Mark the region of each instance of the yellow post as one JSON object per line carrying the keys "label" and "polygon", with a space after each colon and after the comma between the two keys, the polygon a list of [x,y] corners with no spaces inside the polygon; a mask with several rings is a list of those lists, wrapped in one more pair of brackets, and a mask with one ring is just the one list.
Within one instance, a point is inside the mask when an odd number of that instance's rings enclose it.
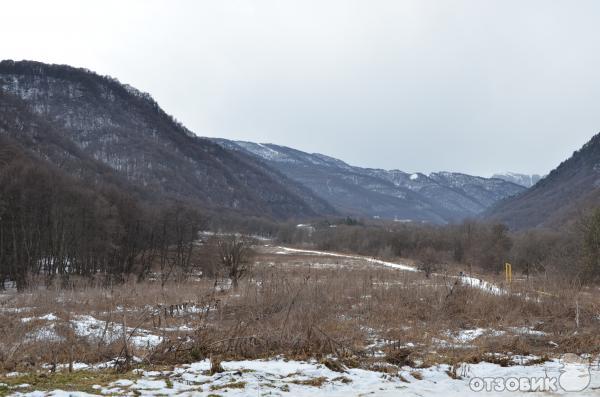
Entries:
{"label": "yellow post", "polygon": [[505,263],[505,278],[507,283],[512,283],[512,266],[509,262]]}

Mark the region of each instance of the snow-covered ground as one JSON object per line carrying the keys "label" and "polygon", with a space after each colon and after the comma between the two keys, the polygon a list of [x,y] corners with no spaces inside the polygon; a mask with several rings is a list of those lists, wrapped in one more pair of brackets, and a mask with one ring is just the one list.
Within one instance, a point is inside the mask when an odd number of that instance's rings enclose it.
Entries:
{"label": "snow-covered ground", "polygon": [[475,288],[477,288],[495,295],[503,295],[507,293],[505,289],[501,288],[494,284],[474,277],[463,275],[465,276],[459,276],[461,281],[463,285],[466,285]]}
{"label": "snow-covered ground", "polygon": [[[395,396],[399,395],[420,396],[569,395],[600,396],[600,366],[596,361],[590,366],[575,356],[566,361],[555,360],[540,364],[540,356],[512,356],[513,365],[506,367],[490,363],[462,364],[456,369],[444,364],[426,368],[394,367],[382,362],[380,367],[391,369],[384,372],[362,369],[347,369],[342,372],[336,372],[317,362],[288,361],[281,359],[222,362],[224,372],[212,375],[208,373],[210,365],[208,361],[178,366],[168,371],[139,371],[139,377],[95,386],[97,393],[106,395],[257,396]],[[1,311],[21,319],[17,322],[28,331],[26,341],[64,341],[58,324],[70,327],[76,336],[95,342],[119,342],[125,336],[134,348],[134,353],[149,351],[160,344],[169,333],[190,332],[196,328],[197,314],[211,311],[212,307],[201,302],[191,304],[171,315],[168,323],[154,325],[148,321],[137,327],[130,319],[140,317],[140,313],[167,310],[165,305],[160,310],[144,301],[136,307],[118,306],[110,313],[101,310],[66,314],[59,311],[49,312],[30,307],[2,307]],[[293,257],[302,266],[307,263],[313,266],[381,266],[397,270],[411,282],[420,278],[417,268],[405,263],[396,263],[362,256],[268,245],[269,254]],[[528,325],[481,328],[471,324],[470,328],[441,330],[433,339],[431,348],[476,349],[482,338],[508,336],[541,337],[549,335]],[[461,284],[479,289],[493,295],[505,295],[508,291],[490,282],[467,276],[450,276],[434,274],[438,283],[442,277],[449,277],[452,283]],[[11,386],[11,392],[18,396],[88,396],[84,393],[56,391],[33,391],[27,384],[20,387]],[[390,341],[382,340],[374,329],[366,351],[371,351],[373,360],[384,360],[384,349]],[[114,362],[96,364],[74,363],[74,369],[101,370],[114,367]],[[526,387],[532,382],[541,382],[542,390],[530,392]],[[404,342],[406,347],[425,346],[421,341]],[[570,390],[575,387],[586,388],[579,393],[568,393],[561,386]],[[125,325],[118,320],[126,313],[130,321]],[[58,364],[57,369],[66,369],[66,364]],[[364,295],[364,300],[372,300],[372,295]],[[513,392],[515,379],[519,389]],[[489,353],[492,360],[498,353]],[[221,292],[229,290],[218,286]]]}
{"label": "snow-covered ground", "polygon": [[[163,340],[162,336],[156,335],[147,330],[136,328],[124,327],[120,324],[100,320],[90,315],[75,315],[68,323],[78,337],[88,338],[87,339],[96,343],[100,341],[106,343],[110,343],[121,339],[125,336],[130,344],[140,348],[151,348],[160,344]],[[62,320],[51,312],[43,316],[37,317],[25,317],[20,320],[26,323],[34,321],[43,322],[42,326],[31,332],[26,335],[26,341],[61,341],[65,339],[56,331],[56,325]],[[179,327],[173,330],[178,331]]]}
{"label": "snow-covered ground", "polygon": [[[567,395],[596,396],[600,394],[600,372],[596,363],[591,366],[572,361],[562,362],[558,360],[532,366],[520,365],[505,367],[490,363],[464,364],[457,368],[441,365],[418,369],[403,367],[395,374],[359,369],[347,369],[343,372],[335,372],[316,362],[287,361],[280,359],[273,360],[233,361],[221,363],[225,372],[209,375],[210,362],[205,361],[179,366],[170,371],[140,371],[140,378],[132,380],[124,379],[109,384],[93,386],[100,394],[110,395],[155,395],[204,396],[214,395],[231,396],[297,396],[301,397],[320,396],[344,397],[361,396],[493,396],[501,395],[514,396],[520,395],[529,396]],[[84,393],[57,391],[47,392],[15,392],[15,396],[88,396]]]}

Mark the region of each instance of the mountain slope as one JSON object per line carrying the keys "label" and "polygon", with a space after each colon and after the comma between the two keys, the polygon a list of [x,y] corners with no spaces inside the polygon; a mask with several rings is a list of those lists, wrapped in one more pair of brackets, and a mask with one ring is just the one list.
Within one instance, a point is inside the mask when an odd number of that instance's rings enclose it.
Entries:
{"label": "mountain slope", "polygon": [[543,177],[537,174],[524,174],[508,172],[504,173],[493,174],[492,178],[502,179],[525,187],[527,188],[531,187],[537,183]]}
{"label": "mountain slope", "polygon": [[332,204],[342,213],[354,214],[392,219],[444,223],[456,221],[478,214],[500,199],[524,191],[523,187],[498,179],[488,179],[456,173],[441,172],[428,175],[420,174],[410,174],[396,170],[369,169],[351,166],[340,160],[320,154],[311,154],[278,145],[216,139],[214,141],[226,148],[243,152],[262,160],[285,175],[309,188],[319,196]]}
{"label": "mountain slope", "polygon": [[[304,217],[334,212],[330,206],[311,192],[249,156],[224,149],[208,140],[199,138],[163,111],[151,97],[113,79],[101,76],[84,69],[26,61],[21,62],[1,61],[0,66],[0,91],[7,97],[11,95],[15,97],[44,123],[52,126],[57,135],[68,144],[74,146],[87,157],[107,166],[136,186],[162,195],[193,201],[206,208],[223,208],[247,214],[272,216],[277,218]],[[39,152],[38,141],[32,140],[25,146]],[[38,130],[37,135],[45,134]]]}
{"label": "mountain slope", "polygon": [[600,134],[597,134],[570,158],[562,163],[547,176],[530,189],[515,197],[501,201],[486,213],[487,218],[504,222],[513,228],[518,229],[537,227],[551,227],[558,226],[576,218],[579,213],[591,207],[600,205]]}
{"label": "mountain slope", "polygon": [[108,166],[88,155],[71,141],[63,136],[63,132],[40,116],[36,114],[20,99],[8,93],[0,91],[0,135],[4,138],[6,143],[34,162],[36,157],[49,161],[58,166],[59,170],[69,175],[74,176],[91,184],[110,184],[138,195],[143,195],[143,191],[133,186],[124,178]]}

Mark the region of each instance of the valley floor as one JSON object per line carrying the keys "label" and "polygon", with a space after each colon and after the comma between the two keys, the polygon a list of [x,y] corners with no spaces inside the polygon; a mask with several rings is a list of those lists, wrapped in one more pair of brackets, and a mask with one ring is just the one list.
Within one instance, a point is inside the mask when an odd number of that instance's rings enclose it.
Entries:
{"label": "valley floor", "polygon": [[[0,395],[32,396],[103,395],[293,396],[498,395],[561,395],[575,389],[583,391],[576,395],[598,395],[600,391],[600,365],[598,361],[598,294],[592,291],[574,296],[536,284],[532,287],[522,280],[509,288],[499,278],[458,275],[459,268],[427,277],[408,261],[389,261],[361,256],[277,246],[261,242],[253,272],[235,291],[227,282],[199,279],[168,285],[163,289],[153,281],[115,287],[111,290],[96,288],[68,291],[47,289],[34,293],[0,293]],[[222,370],[213,373],[207,356],[217,357]],[[577,324],[570,304],[577,304]]]}

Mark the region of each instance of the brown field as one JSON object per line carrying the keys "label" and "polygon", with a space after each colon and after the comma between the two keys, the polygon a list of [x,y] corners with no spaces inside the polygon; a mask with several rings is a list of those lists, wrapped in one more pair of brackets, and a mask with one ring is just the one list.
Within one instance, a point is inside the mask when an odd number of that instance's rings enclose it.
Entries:
{"label": "brown field", "polygon": [[209,357],[215,360],[282,356],[299,359],[316,358],[333,366],[332,356],[348,365],[387,370],[382,364],[424,366],[434,363],[493,361],[508,365],[523,356],[530,360],[543,360],[565,352],[600,354],[600,336],[597,331],[600,320],[600,290],[563,284],[560,280],[518,279],[509,287],[502,285],[501,275],[485,278],[507,292],[501,294],[463,285],[456,276],[461,267],[453,267],[426,278],[424,273],[396,270],[364,260],[313,254],[285,253],[273,246],[259,246],[250,276],[243,279],[235,290],[222,280],[200,279],[167,283],[163,289],[157,281],[131,282],[107,288],[83,286],[70,290],[47,288],[18,293],[10,290],[0,294],[0,368],[1,372],[26,371],[42,368],[77,367],[77,363],[102,363],[124,369],[137,365],[166,365],[189,362]]}

